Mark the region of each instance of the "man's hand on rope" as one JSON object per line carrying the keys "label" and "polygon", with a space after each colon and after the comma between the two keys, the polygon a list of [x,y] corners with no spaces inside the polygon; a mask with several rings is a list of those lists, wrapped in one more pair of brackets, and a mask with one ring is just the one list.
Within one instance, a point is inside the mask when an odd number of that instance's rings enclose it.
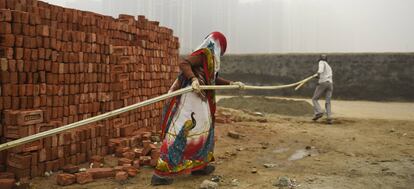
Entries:
{"label": "man's hand on rope", "polygon": [[245,84],[242,82],[239,81],[235,82],[230,82],[230,85],[238,85],[239,87],[239,89],[244,89],[245,88]]}

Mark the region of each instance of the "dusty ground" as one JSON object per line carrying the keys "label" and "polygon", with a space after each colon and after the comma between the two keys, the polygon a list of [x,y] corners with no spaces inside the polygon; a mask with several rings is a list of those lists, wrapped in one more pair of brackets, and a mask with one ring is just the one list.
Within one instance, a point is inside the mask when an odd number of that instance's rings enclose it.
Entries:
{"label": "dusty ground", "polygon": [[[352,118],[373,119],[401,120],[410,120],[414,121],[414,103],[410,102],[384,102],[362,101],[357,101],[341,100],[333,99],[332,103],[331,101],[333,114],[336,117]],[[286,98],[282,97],[267,97],[267,98],[293,101],[291,100],[301,101],[305,101],[312,105],[311,99]],[[232,98],[232,96],[218,96],[217,100]],[[324,101],[323,99],[318,102],[324,107]]]}
{"label": "dusty ground", "polygon": [[[278,188],[272,185],[279,176],[286,176],[296,180],[296,188],[391,188],[414,188],[414,120],[399,120],[367,119],[344,117],[336,117],[334,125],[327,125],[322,122],[313,123],[308,117],[298,117],[282,116],[274,114],[265,114],[266,122],[259,122],[254,120],[263,120],[263,117],[250,115],[244,111],[220,108],[220,112],[233,116],[237,115],[240,122],[217,124],[216,163],[216,170],[214,174],[223,177],[219,183],[219,188]],[[209,179],[213,176],[189,176],[177,178],[172,186],[154,187],[149,186],[152,168],[144,168],[139,175],[125,183],[119,183],[110,179],[104,179],[85,185],[73,185],[65,188],[174,188],[197,188],[204,179]],[[32,187],[37,188],[58,188],[52,175],[52,178],[38,178],[33,180]],[[236,131],[243,136],[239,139],[232,138],[226,135],[231,130]],[[273,164],[273,168],[265,168],[263,164]],[[232,185],[233,179],[237,179],[237,186]],[[257,173],[251,173],[252,169],[257,169]]]}
{"label": "dusty ground", "polygon": [[298,116],[311,116],[313,111],[312,105],[303,100],[296,100],[276,98],[265,97],[257,96],[251,97],[239,97],[221,98],[218,102],[218,106],[230,108],[240,110],[247,110],[253,112],[259,112],[277,114],[281,115]]}

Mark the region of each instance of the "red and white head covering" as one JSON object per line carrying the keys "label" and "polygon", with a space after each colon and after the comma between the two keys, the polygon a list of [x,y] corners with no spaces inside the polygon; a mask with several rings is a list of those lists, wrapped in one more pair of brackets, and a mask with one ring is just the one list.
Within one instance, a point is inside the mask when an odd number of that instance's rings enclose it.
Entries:
{"label": "red and white head covering", "polygon": [[214,54],[215,64],[215,72],[218,72],[220,68],[220,57],[224,55],[225,51],[226,51],[227,45],[226,37],[221,33],[216,31],[209,34],[204,40],[201,45],[197,48],[196,47],[196,51],[205,48],[209,48],[212,53]]}

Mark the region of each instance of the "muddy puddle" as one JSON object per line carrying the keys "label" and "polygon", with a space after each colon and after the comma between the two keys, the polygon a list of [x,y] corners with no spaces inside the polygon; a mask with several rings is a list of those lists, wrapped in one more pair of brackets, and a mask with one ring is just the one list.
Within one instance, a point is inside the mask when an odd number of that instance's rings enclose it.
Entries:
{"label": "muddy puddle", "polygon": [[[307,147],[303,149],[297,149],[292,152],[288,157],[287,160],[292,161],[298,160],[302,159],[306,157],[315,156],[319,155],[319,153],[317,149],[313,147]],[[291,149],[286,147],[282,148],[278,148],[274,150],[273,149],[273,153],[278,154],[284,154],[290,151],[291,151]]]}
{"label": "muddy puddle", "polygon": [[302,159],[306,157],[315,156],[317,156],[319,154],[317,150],[313,148],[314,149],[310,148],[312,149],[299,149],[294,152],[288,159],[289,161],[293,161]]}

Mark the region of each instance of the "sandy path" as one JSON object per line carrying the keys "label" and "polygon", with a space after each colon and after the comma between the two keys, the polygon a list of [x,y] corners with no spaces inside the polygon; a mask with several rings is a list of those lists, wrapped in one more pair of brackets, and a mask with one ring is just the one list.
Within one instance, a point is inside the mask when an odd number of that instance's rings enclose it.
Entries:
{"label": "sandy path", "polygon": [[[404,102],[383,102],[361,101],[332,100],[332,109],[334,116],[338,117],[351,118],[376,119],[401,120],[414,120],[414,103]],[[285,99],[298,100],[304,100],[312,104],[311,99],[286,98],[282,97],[270,97],[273,98]],[[217,100],[224,98],[228,98],[232,96],[218,96]],[[324,99],[319,101],[322,107],[324,106]]]}

